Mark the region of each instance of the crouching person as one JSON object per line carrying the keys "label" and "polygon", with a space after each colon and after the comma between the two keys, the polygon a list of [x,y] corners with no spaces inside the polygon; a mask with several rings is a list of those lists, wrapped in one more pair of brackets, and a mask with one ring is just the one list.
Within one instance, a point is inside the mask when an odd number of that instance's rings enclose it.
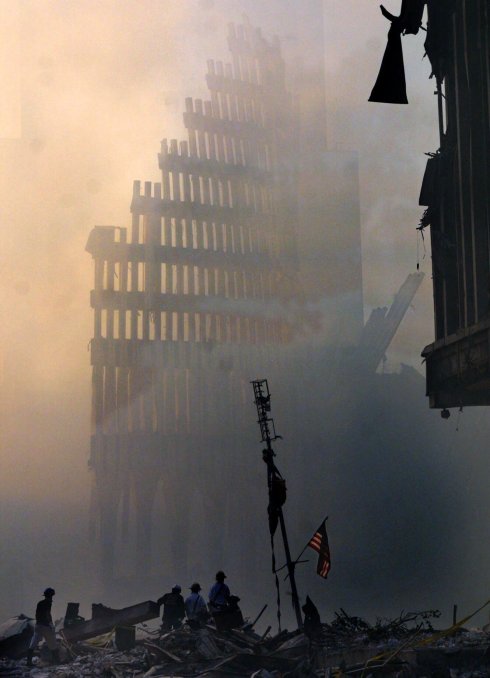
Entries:
{"label": "crouching person", "polygon": [[59,654],[58,645],[56,640],[56,636],[51,614],[52,601],[55,591],[53,588],[47,588],[44,592],[44,599],[37,604],[35,617],[36,619],[34,633],[30,643],[27,655],[27,666],[33,666],[32,660],[35,650],[40,642],[44,639],[52,655],[52,663],[59,663]]}

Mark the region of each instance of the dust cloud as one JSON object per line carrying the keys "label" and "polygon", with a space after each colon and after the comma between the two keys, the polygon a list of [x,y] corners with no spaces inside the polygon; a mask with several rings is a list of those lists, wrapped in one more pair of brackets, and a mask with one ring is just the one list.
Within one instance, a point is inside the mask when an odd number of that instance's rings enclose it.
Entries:
{"label": "dust cloud", "polygon": [[[84,0],[15,0],[0,7],[3,30],[1,64],[5,101],[0,112],[0,213],[2,225],[2,275],[0,281],[3,321],[0,336],[0,516],[2,597],[0,615],[31,614],[41,591],[49,584],[58,590],[54,612],[61,617],[66,600],[80,600],[85,616],[97,596],[96,559],[88,547],[90,378],[88,343],[93,333],[89,296],[93,276],[91,258],[84,250],[90,229],[97,224],[128,227],[132,180],[159,180],[156,156],[161,138],[183,138],[182,112],[185,96],[206,96],[204,76],[207,58],[227,58],[226,26],[245,15],[266,34],[280,36],[285,53],[309,53],[309,45],[298,45],[295,22],[299,9],[315,5],[297,0]],[[395,614],[402,609],[440,607],[447,616],[455,601],[468,610],[486,597],[483,573],[490,562],[483,544],[490,511],[487,495],[489,466],[484,453],[489,418],[478,408],[442,421],[425,400],[420,351],[433,337],[429,242],[417,244],[415,228],[422,212],[417,202],[427,152],[437,149],[436,108],[427,60],[423,61],[423,35],[403,39],[410,106],[394,107],[366,103],[384,50],[387,27],[374,0],[324,1],[327,143],[330,150],[358,152],[365,318],[376,306],[388,306],[401,283],[419,260],[426,277],[388,353],[384,376],[351,373],[347,355],[326,348],[309,361],[303,348],[277,391],[272,410],[285,442],[278,445],[278,464],[288,480],[289,496],[286,512],[296,553],[328,512],[333,565],[327,584],[314,575],[312,561],[298,572],[299,592],[309,592],[327,617],[340,605],[353,614]],[[273,607],[274,596],[266,531],[264,482],[262,501],[242,508],[234,537],[262,550],[254,570],[240,571],[235,553],[224,563],[204,563],[193,553],[189,576],[211,580],[217,567],[226,569],[250,616],[264,601]],[[302,388],[310,405],[295,419],[286,417],[288,388]],[[195,509],[191,517],[196,546],[205,548],[209,528]],[[260,464],[254,413],[250,406],[250,463]],[[161,570],[161,587],[166,589],[180,573]],[[169,557],[164,528],[156,559]],[[106,604],[137,602],[128,594]],[[179,488],[184,508],[188,488]],[[262,478],[260,467],[249,478]],[[154,597],[164,590],[143,592]],[[214,499],[203,496],[205,507]]]}

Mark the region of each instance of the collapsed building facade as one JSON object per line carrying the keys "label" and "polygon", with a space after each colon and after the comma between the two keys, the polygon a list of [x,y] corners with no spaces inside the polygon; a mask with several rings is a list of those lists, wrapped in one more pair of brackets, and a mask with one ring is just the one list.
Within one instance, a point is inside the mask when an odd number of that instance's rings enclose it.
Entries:
{"label": "collapsed building facade", "polygon": [[[94,482],[91,511],[92,535],[100,546],[103,578],[106,583],[129,571],[151,572],[156,550],[168,571],[190,576],[207,552],[219,563],[235,554],[234,571],[249,572],[256,554],[267,542],[264,478],[260,460],[250,461],[250,453],[257,445],[250,380],[267,376],[281,410],[280,431],[295,451],[288,468],[297,483],[291,512],[301,524],[300,504],[311,490],[309,475],[317,473],[334,431],[355,408],[358,372],[373,376],[422,280],[422,274],[409,276],[390,309],[376,309],[364,327],[357,153],[330,150],[327,145],[322,3],[318,0],[292,4],[290,19],[299,34],[285,46],[267,39],[248,23],[228,30],[231,64],[209,61],[206,79],[210,100],[186,99],[184,118],[187,141],[163,141],[159,155],[162,183],[134,182],[131,229],[96,226],[86,245],[95,262],[95,280],[91,298],[95,320],[91,351],[93,378],[91,461]],[[196,523],[215,526],[196,546]],[[327,440],[317,434],[319,421],[329,429]],[[246,505],[247,529],[240,530]]]}
{"label": "collapsed building facade", "polygon": [[440,138],[440,149],[428,159],[420,197],[420,204],[427,207],[421,226],[430,226],[432,250],[435,324],[435,341],[423,350],[427,368],[427,391],[431,407],[444,408],[490,404],[490,351],[489,346],[490,212],[490,9],[486,0],[454,1],[442,3],[429,0],[426,48],[437,85]]}
{"label": "collapsed building facade", "polygon": [[[107,582],[118,575],[117,554],[129,543],[134,570],[148,572],[155,529],[154,511],[163,509],[165,526],[159,525],[159,541],[166,525],[173,525],[165,537],[177,571],[186,571],[191,515],[223,523],[221,540],[212,546],[214,555],[224,548],[223,535],[231,535],[251,558],[253,532],[237,539],[230,524],[242,521],[239,503],[247,477],[249,492],[258,492],[260,473],[248,475],[250,444],[255,442],[250,381],[264,374],[274,385],[281,373],[283,408],[292,414],[297,403],[290,363],[309,360],[311,353],[296,340],[317,334],[323,344],[358,343],[363,324],[357,154],[327,151],[322,6],[318,0],[292,7],[292,22],[299,32],[298,41],[285,59],[279,40],[267,40],[248,23],[229,29],[230,64],[208,61],[209,101],[186,99],[184,117],[187,141],[163,140],[158,158],[162,183],[134,182],[131,229],[98,226],[93,229],[86,244],[96,267],[91,301],[94,312],[94,336],[91,342],[92,382],[92,427],[90,464],[94,481],[91,508],[91,534],[100,545],[103,579]],[[181,510],[177,488],[191,484],[198,508]],[[312,46],[305,56],[303,45]]]}
{"label": "collapsed building facade", "polygon": [[[118,540],[128,539],[131,523],[136,531],[137,569],[145,572],[150,562],[153,505],[159,484],[164,482],[168,515],[174,518],[173,552],[185,561],[186,512],[179,510],[175,474],[194,467],[203,450],[222,450],[224,436],[238,442],[247,423],[243,421],[252,371],[266,365],[269,370],[285,356],[280,349],[290,341],[291,327],[286,304],[296,294],[294,229],[296,209],[288,156],[293,129],[291,99],[285,88],[284,64],[278,42],[269,42],[249,26],[230,27],[229,42],[232,64],[208,62],[209,101],[187,99],[184,119],[188,141],[163,140],[158,162],[163,176],[160,184],[134,182],[131,230],[95,226],[86,245],[95,262],[95,281],[91,299],[95,317],[94,337],[91,343],[93,386],[91,465],[94,471],[93,528],[101,540],[104,579],[114,575],[114,555]],[[214,467],[218,475],[238,458],[237,451]],[[215,502],[225,507],[225,497],[214,494]]]}

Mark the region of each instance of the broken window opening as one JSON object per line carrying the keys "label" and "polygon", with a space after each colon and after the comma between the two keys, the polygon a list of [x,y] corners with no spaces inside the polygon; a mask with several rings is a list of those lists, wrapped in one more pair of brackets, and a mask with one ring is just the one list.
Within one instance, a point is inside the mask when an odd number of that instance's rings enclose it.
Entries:
{"label": "broken window opening", "polygon": [[120,291],[121,287],[121,263],[117,261],[114,265],[114,272],[113,289],[116,291]]}
{"label": "broken window opening", "polygon": [[185,295],[189,294],[189,278],[188,271],[189,267],[187,265],[183,265],[183,286],[182,284],[183,290],[183,294]]}
{"label": "broken window opening", "polygon": [[108,287],[108,261],[104,259],[102,266],[103,273],[102,274],[102,289],[107,291]]}
{"label": "broken window opening", "polygon": [[193,266],[193,288],[195,296],[200,294],[199,283],[199,269],[197,266]]}
{"label": "broken window opening", "polygon": [[184,201],[185,200],[184,181],[184,174],[181,172],[178,173],[179,185],[180,201]]}
{"label": "broken window opening", "polygon": [[171,270],[172,290],[172,294],[177,294],[178,292],[177,270],[177,265],[172,264],[174,265],[171,265]]}
{"label": "broken window opening", "polygon": [[120,312],[117,308],[113,312],[113,321],[112,338],[117,339],[121,338],[120,337],[119,332],[120,327],[119,322],[119,316]]}
{"label": "broken window opening", "polygon": [[209,296],[209,272],[207,268],[204,268],[204,296]]}
{"label": "broken window opening", "polygon": [[100,315],[100,335],[102,338],[106,338],[107,334],[107,309],[102,309]]}
{"label": "broken window opening", "polygon": [[221,232],[221,240],[223,244],[223,252],[227,252],[228,250],[228,230],[226,224],[220,224]]}
{"label": "broken window opening", "polygon": [[204,133],[205,149],[206,159],[210,159],[210,143],[209,134],[206,130]]}
{"label": "broken window opening", "polygon": [[168,172],[168,177],[169,197],[172,202],[174,199],[174,181],[173,172]]}
{"label": "broken window opening", "polygon": [[186,219],[182,219],[181,221],[182,247],[186,249],[188,245],[187,240],[187,224]]}
{"label": "broken window opening", "polygon": [[172,312],[172,341],[178,341],[179,337],[178,332],[178,322],[179,318],[177,312]]}
{"label": "broken window opening", "polygon": [[195,219],[193,219],[191,223],[192,239],[192,247],[193,249],[197,249],[198,245],[197,230],[197,223]]}
{"label": "broken window opening", "polygon": [[145,290],[145,264],[142,262],[138,262],[137,267],[137,291],[142,292]]}
{"label": "broken window opening", "polygon": [[170,228],[171,234],[171,247],[176,247],[176,220],[175,218],[171,218]]}
{"label": "broken window opening", "polygon": [[199,188],[200,202],[201,204],[205,204],[205,200],[204,183],[205,180],[203,176],[199,176]]}
{"label": "broken window opening", "polygon": [[230,161],[230,159],[228,153],[228,148],[226,138],[224,135],[221,138],[222,143],[221,144],[223,151],[223,160],[227,165]]}
{"label": "broken window opening", "polygon": [[224,285],[225,297],[228,298],[230,297],[229,290],[229,276],[228,271],[224,271]]}

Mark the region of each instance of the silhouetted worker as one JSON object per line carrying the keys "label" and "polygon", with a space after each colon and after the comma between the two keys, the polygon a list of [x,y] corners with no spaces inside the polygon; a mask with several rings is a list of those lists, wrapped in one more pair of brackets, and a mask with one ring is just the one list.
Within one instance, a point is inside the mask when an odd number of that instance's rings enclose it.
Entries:
{"label": "silhouetted worker", "polygon": [[229,605],[230,601],[230,588],[224,583],[224,579],[227,578],[223,571],[218,571],[215,576],[216,580],[209,593],[209,607],[211,612],[221,611],[226,609]]}
{"label": "silhouetted worker", "polygon": [[52,655],[52,663],[59,663],[59,652],[53,623],[51,613],[52,599],[55,594],[55,589],[48,587],[44,592],[44,599],[38,602],[35,615],[36,622],[33,636],[30,643],[27,655],[27,666],[33,666],[32,660],[34,652],[41,640],[44,639]]}
{"label": "silhouetted worker", "polygon": [[194,582],[190,588],[191,594],[185,599],[185,609],[190,628],[198,628],[208,617],[208,613],[206,604],[203,598],[200,594],[201,588],[198,582]]}
{"label": "silhouetted worker", "polygon": [[304,614],[304,632],[310,641],[317,639],[321,634],[321,629],[322,629],[320,616],[318,610],[307,594],[306,599],[306,603],[301,607]]}
{"label": "silhouetted worker", "polygon": [[157,601],[158,605],[163,605],[162,625],[167,629],[175,629],[180,628],[186,612],[185,607],[184,600],[181,594],[181,589],[180,585],[175,585],[170,592],[165,594]]}

